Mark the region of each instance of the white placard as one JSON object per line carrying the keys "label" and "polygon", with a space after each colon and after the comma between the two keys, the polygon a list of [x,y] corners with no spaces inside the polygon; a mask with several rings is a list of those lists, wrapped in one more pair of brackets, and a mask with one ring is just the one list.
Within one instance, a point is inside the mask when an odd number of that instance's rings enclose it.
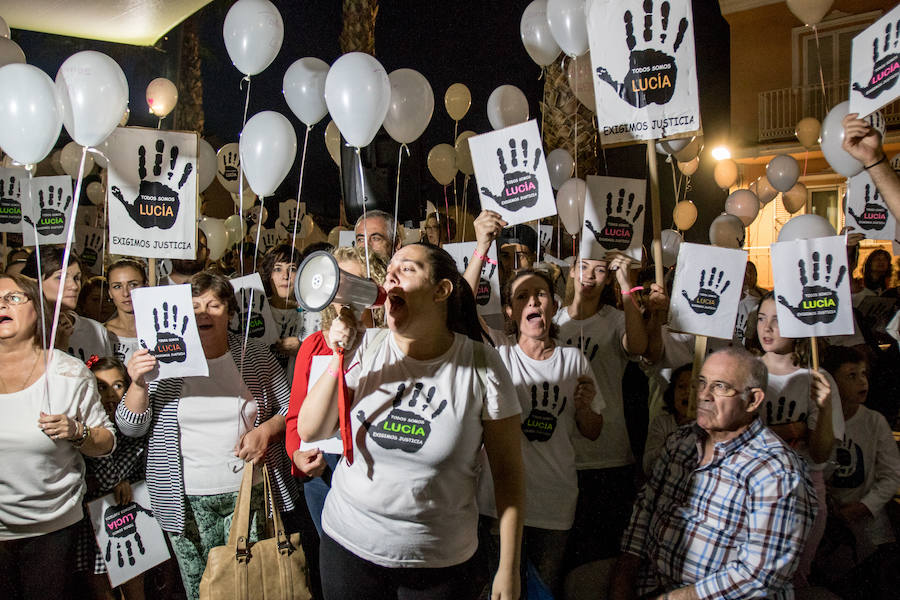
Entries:
{"label": "white placard", "polygon": [[864,234],[867,239],[884,240],[894,240],[896,231],[896,220],[890,213],[882,196],[872,181],[868,171],[863,170],[857,175],[849,178],[848,183],[845,204],[845,222],[848,231]]}
{"label": "white placard", "polygon": [[23,237],[23,246],[35,246],[35,225],[41,245],[54,244],[65,244],[67,240],[67,229],[74,209],[77,203],[73,201],[72,179],[66,175],[61,176],[35,177],[30,180],[30,200],[29,202],[28,181],[23,182],[22,195],[22,215],[21,230]]}
{"label": "white placard", "polygon": [[852,47],[850,77],[850,112],[858,112],[862,118],[900,97],[900,88],[897,84],[900,74],[900,4],[853,38]]}
{"label": "white placard", "polygon": [[681,243],[679,250],[676,271],[670,304],[669,325],[672,330],[728,340],[733,339],[747,260],[747,251],[690,243]]}
{"label": "white placard", "polygon": [[17,168],[0,168],[0,232],[17,233],[22,232],[22,210],[21,197],[23,189],[22,182],[28,180],[28,173],[25,169]]}
{"label": "white placard", "polygon": [[338,247],[355,247],[356,238],[355,231],[351,230],[340,230],[339,233]]}
{"label": "white placard", "polygon": [[771,247],[773,277],[779,327],[782,336],[795,338],[854,334],[854,329],[845,236],[832,236],[805,240],[774,243]]}
{"label": "white placard", "polygon": [[[487,253],[488,261],[483,261],[478,290],[474,289],[478,314],[482,316],[502,314],[500,294],[499,269],[496,244],[491,244]],[[464,274],[478,242],[462,242],[460,243],[446,244],[442,247],[454,258],[459,272]]]}
{"label": "white placard", "polygon": [[107,195],[110,229],[110,254],[163,258],[192,259],[196,257],[196,235],[198,184],[196,175],[198,135],[192,132],[176,132],[151,129],[119,127],[107,139],[109,161]]}
{"label": "white placard", "polygon": [[554,229],[554,225],[549,225],[539,224],[537,229],[539,244],[546,251],[552,251],[552,244]]}
{"label": "white placard", "polygon": [[584,208],[584,222],[580,245],[580,256],[592,259],[603,259],[611,252],[624,253],[637,262],[641,260],[644,226],[646,181],[641,179],[631,179],[615,177],[588,176],[586,182],[589,191],[588,198]]}
{"label": "white placard", "polygon": [[189,284],[136,288],[131,294],[135,316],[137,333],[141,346],[150,349],[157,359],[157,368],[148,375],[148,380],[193,376],[208,376],[208,367],[200,340],[192,304],[191,288]]}
{"label": "white placard", "polygon": [[[343,445],[339,430],[335,435],[329,438],[315,442],[305,442],[301,440],[300,449],[304,451],[318,449],[325,453],[337,454],[339,455],[343,454]],[[307,388],[307,393],[312,388],[325,371],[332,358],[332,355],[319,355],[313,356],[310,366],[310,371]]]}
{"label": "white placard", "polygon": [[239,309],[239,313],[233,316],[228,329],[237,336],[243,337],[247,331],[247,324],[246,315],[249,315],[249,338],[267,345],[275,343],[278,339],[278,329],[273,318],[270,305],[259,272],[232,279],[231,284],[235,292],[235,296]]}
{"label": "white placard", "polygon": [[76,223],[76,227],[74,243],[74,248],[79,257],[81,267],[86,270],[95,275],[100,275],[102,270],[103,258],[103,247],[105,231],[100,228],[83,225]]}
{"label": "white placard", "polygon": [[554,194],[551,186],[539,129],[534,119],[526,122],[469,138],[469,142],[482,208],[497,211],[510,226],[557,214]]}
{"label": "white placard", "polygon": [[653,3],[640,0],[587,0],[586,6],[588,34],[598,121],[603,144],[625,143],[641,140],[656,139],[681,133],[697,132],[701,128],[691,0],[671,0]]}
{"label": "white placard", "polygon": [[141,481],[131,485],[133,497],[133,502],[125,505],[116,505],[113,494],[109,494],[87,504],[97,543],[107,568],[110,585],[114,588],[147,571],[170,558],[164,535],[152,513],[149,495],[145,483]]}

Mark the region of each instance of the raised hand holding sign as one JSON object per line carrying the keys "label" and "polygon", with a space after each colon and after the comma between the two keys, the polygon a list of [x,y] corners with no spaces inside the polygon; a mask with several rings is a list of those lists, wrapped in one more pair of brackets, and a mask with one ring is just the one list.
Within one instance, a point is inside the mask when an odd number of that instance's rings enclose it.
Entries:
{"label": "raised hand holding sign", "polygon": [[145,376],[146,380],[191,376],[208,376],[208,369],[197,327],[189,284],[158,287],[136,288],[131,294],[135,314],[137,334],[141,347],[148,349],[157,361],[155,369]]}

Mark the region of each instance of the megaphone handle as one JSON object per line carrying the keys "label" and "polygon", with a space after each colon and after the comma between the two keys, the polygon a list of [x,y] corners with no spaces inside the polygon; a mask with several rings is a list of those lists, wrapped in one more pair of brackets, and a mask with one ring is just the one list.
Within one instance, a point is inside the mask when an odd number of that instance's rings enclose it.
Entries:
{"label": "megaphone handle", "polygon": [[348,465],[353,465],[353,446],[351,426],[350,408],[348,403],[344,364],[344,349],[338,346],[337,351],[339,358],[338,389],[339,426],[343,447],[343,453]]}

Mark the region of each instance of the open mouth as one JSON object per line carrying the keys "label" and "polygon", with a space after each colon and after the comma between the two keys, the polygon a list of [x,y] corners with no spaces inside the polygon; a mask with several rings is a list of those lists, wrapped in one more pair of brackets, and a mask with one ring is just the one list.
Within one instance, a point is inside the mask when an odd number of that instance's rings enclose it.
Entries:
{"label": "open mouth", "polygon": [[525,316],[525,317],[528,322],[532,322],[532,321],[541,319],[543,315],[540,311],[534,311],[529,313],[528,312]]}
{"label": "open mouth", "polygon": [[7,322],[12,322],[12,318],[10,316],[6,315],[0,315],[0,325],[1,325]]}
{"label": "open mouth", "polygon": [[399,294],[392,290],[388,292],[387,297],[390,304],[390,309],[398,308],[404,306],[406,303],[405,299]]}

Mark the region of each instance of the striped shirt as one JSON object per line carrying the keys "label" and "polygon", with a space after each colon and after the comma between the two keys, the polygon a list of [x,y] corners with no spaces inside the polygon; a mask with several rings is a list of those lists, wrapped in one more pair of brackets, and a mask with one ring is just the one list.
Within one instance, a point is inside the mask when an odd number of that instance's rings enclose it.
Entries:
{"label": "striped shirt", "polygon": [[637,589],[639,595],[692,585],[701,599],[775,598],[793,598],[792,578],[816,513],[816,497],[804,461],[756,418],[746,430],[734,439],[716,444],[712,461],[700,466],[706,432],[695,424],[683,426],[670,436],[648,482],[637,498],[631,521],[623,536],[622,550],[643,559]]}
{"label": "striped shirt", "polygon": [[[148,389],[150,401],[147,410],[142,413],[133,413],[120,401],[116,413],[116,422],[123,434],[133,437],[144,435],[149,431],[146,464],[146,480],[153,511],[162,529],[170,533],[181,534],[185,523],[185,500],[178,417],[178,411],[183,379],[174,378],[149,382]],[[289,401],[289,390],[284,372],[267,347],[251,340],[247,344],[243,370],[241,368],[242,338],[228,333],[229,349],[246,385],[259,405],[255,427],[277,414],[286,415]],[[293,500],[298,494],[296,482],[290,473],[290,463],[282,438],[268,445],[265,461],[275,482],[273,493],[280,509],[286,511],[293,509]]]}

